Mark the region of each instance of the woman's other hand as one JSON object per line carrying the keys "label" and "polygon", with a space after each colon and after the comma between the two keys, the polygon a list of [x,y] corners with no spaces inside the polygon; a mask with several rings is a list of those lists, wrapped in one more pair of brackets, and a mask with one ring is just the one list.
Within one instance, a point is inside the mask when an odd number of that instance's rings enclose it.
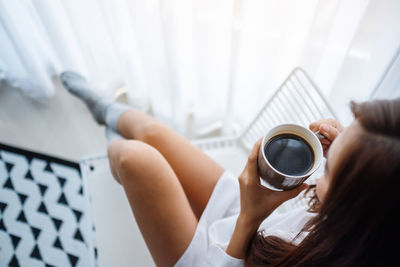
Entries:
{"label": "woman's other hand", "polygon": [[315,122],[314,122],[309,125],[309,129],[314,132],[320,131],[319,132],[325,137],[324,139],[320,139],[325,157],[327,153],[331,144],[338,135],[342,132],[344,128],[337,120],[330,118],[328,119],[319,120]]}

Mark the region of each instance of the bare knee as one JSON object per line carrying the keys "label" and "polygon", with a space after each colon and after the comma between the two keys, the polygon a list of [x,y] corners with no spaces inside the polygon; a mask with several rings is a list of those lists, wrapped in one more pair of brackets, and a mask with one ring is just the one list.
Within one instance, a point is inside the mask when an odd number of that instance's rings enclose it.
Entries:
{"label": "bare knee", "polygon": [[118,183],[122,184],[121,178],[122,172],[126,172],[129,165],[132,165],[136,152],[136,148],[138,141],[130,140],[115,140],[110,143],[107,150],[110,167],[113,176]]}
{"label": "bare knee", "polygon": [[127,141],[125,140],[113,140],[108,146],[107,151],[110,168],[112,174],[116,181],[121,184],[118,173],[118,167],[119,163],[118,163],[121,151],[125,146]]}

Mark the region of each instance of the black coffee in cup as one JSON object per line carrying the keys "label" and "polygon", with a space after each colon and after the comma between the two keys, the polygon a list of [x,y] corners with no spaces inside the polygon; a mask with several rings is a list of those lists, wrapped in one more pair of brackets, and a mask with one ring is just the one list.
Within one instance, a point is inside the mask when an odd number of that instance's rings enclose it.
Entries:
{"label": "black coffee in cup", "polygon": [[292,134],[278,134],[270,139],[267,143],[264,148],[264,152],[266,157],[268,161],[275,169],[284,174],[294,176],[300,176],[304,175],[311,170],[314,164],[314,152],[312,148],[308,142],[300,136]]}

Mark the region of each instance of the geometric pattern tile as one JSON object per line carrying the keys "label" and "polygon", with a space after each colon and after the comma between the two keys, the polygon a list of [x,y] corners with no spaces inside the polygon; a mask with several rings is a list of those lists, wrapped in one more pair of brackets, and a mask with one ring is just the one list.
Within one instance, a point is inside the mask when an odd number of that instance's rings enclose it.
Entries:
{"label": "geometric pattern tile", "polygon": [[0,266],[56,266],[89,267],[98,266],[97,259],[97,250],[95,244],[95,229],[91,212],[91,204],[85,186],[78,163],[14,147],[0,143]]}

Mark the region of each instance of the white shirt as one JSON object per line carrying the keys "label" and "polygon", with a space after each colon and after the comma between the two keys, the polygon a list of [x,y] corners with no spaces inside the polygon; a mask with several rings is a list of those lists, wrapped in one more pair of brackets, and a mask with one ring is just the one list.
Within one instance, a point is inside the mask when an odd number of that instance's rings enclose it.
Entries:
{"label": "white shirt", "polygon": [[[236,267],[240,267],[244,266],[244,261],[230,256],[225,251],[230,241],[240,209],[240,195],[238,179],[229,172],[225,171],[220,178],[215,187],[207,205],[200,219],[194,236],[190,244],[184,253],[175,265],[177,267],[196,266],[209,266],[222,267],[227,266]],[[315,215],[306,211],[307,207],[301,207],[281,214],[274,212],[264,220],[258,229],[264,231],[264,235],[274,235],[295,243],[299,242],[306,236],[303,234],[296,239],[294,239],[303,227],[306,222]]]}

